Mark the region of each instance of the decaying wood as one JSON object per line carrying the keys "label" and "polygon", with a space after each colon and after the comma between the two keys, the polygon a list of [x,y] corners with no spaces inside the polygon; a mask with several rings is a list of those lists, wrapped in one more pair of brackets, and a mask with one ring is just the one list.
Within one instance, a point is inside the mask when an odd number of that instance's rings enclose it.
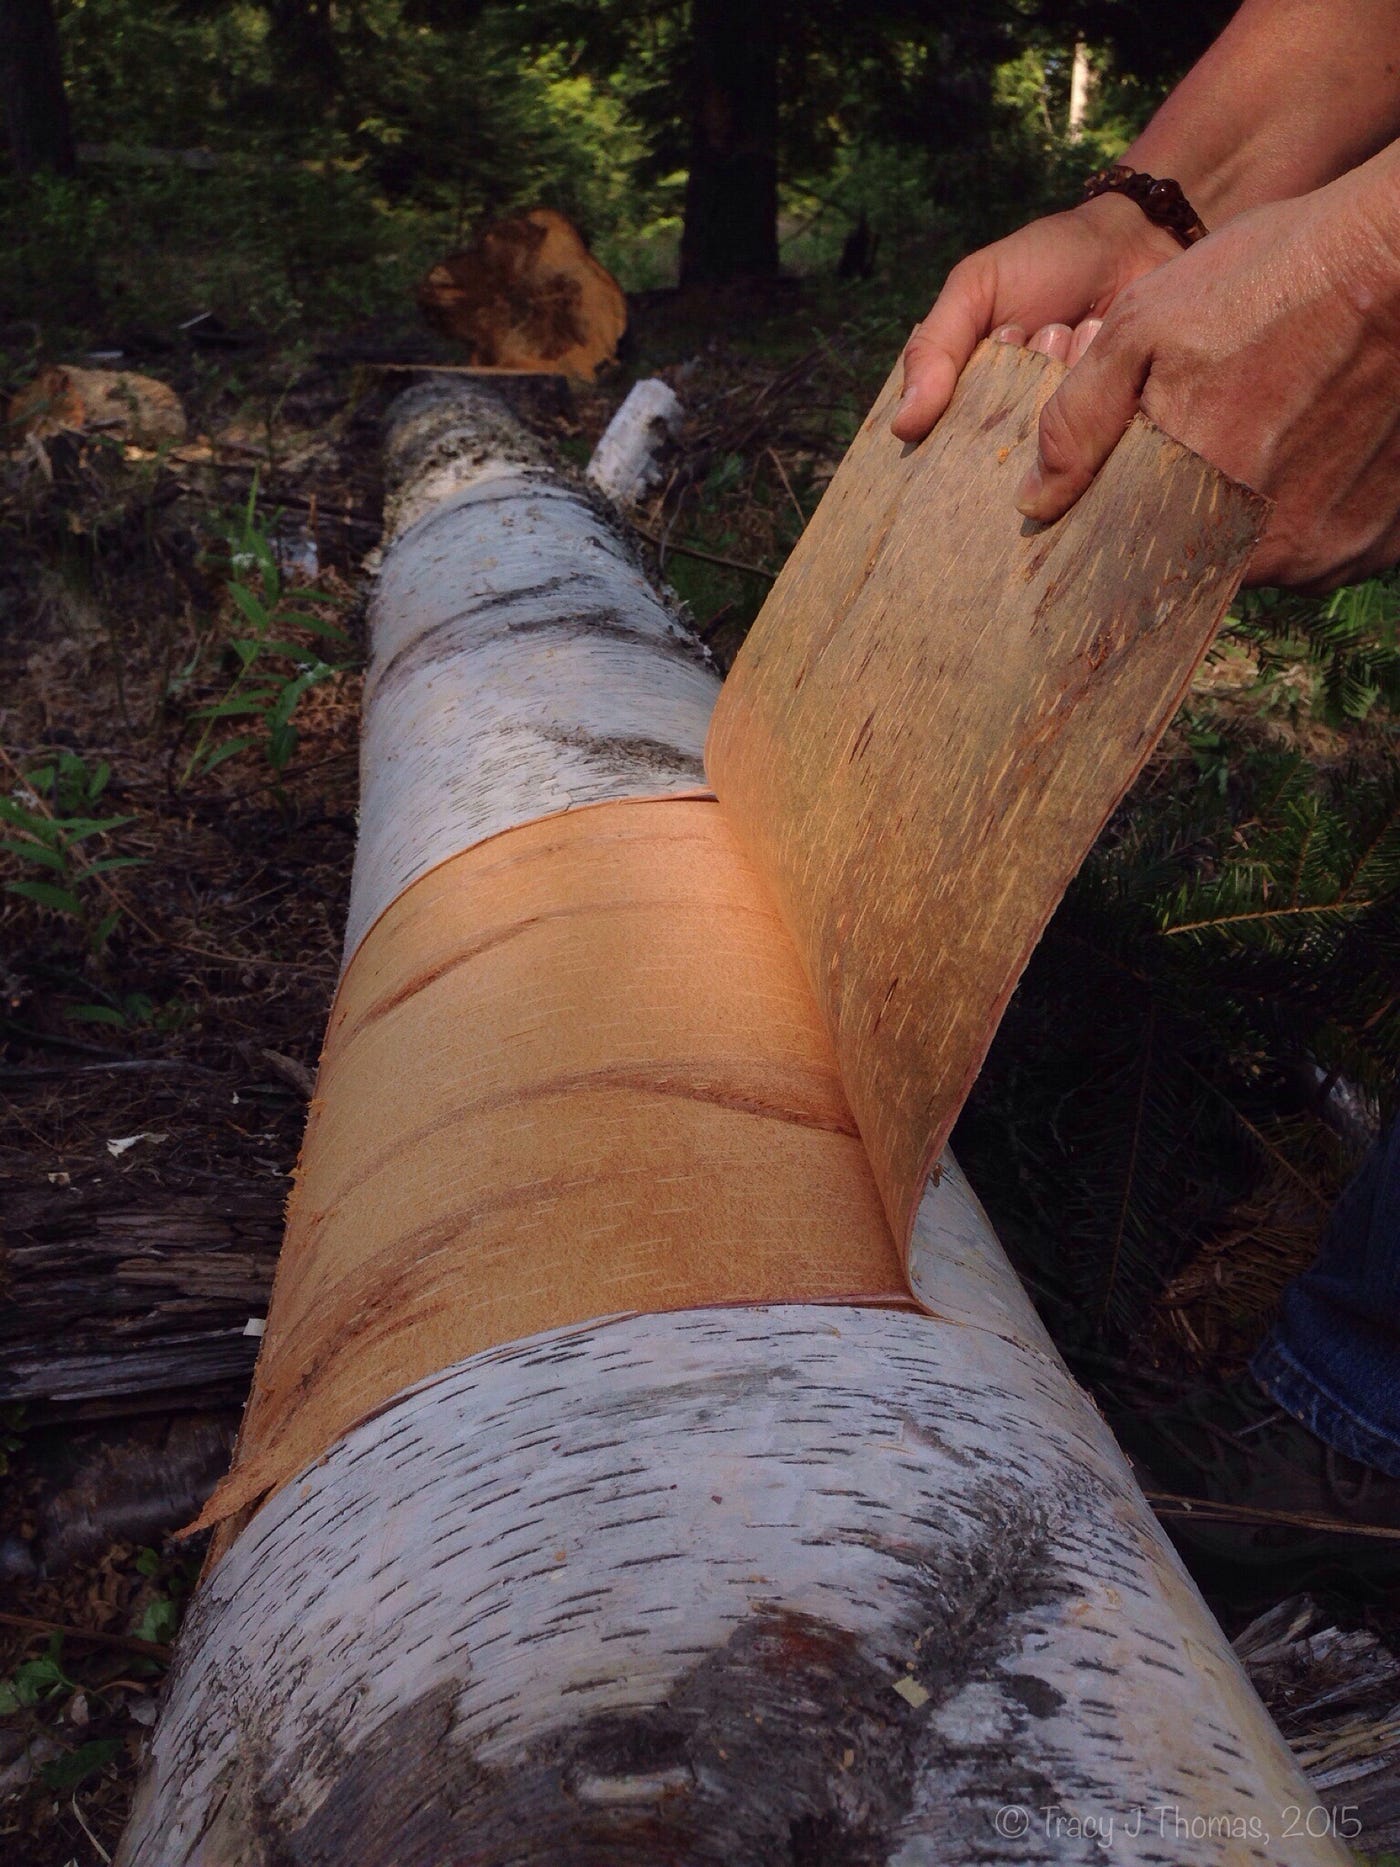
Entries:
{"label": "decaying wood", "polygon": [[474,364],[529,370],[555,369],[589,381],[614,355],[627,323],[626,299],[613,277],[589,252],[579,233],[566,218],[551,209],[538,209],[488,226],[473,246],[434,265],[420,284],[417,298],[425,319],[437,330],[469,347]]}
{"label": "decaying wood", "polygon": [[1400,1845],[1400,1660],[1369,1630],[1357,1628],[1343,1633],[1308,1595],[1280,1601],[1235,1636],[1232,1645],[1311,1783],[1330,1808],[1348,1812],[1342,1826],[1368,1860]]}
{"label": "decaying wood", "polygon": [[201,1196],[149,1192],[132,1201],[105,1184],[90,1191],[14,1182],[0,1187],[5,1227],[0,1252],[5,1301],[0,1306],[0,1399],[25,1401],[35,1419],[74,1409],[120,1411],[144,1397],[175,1408],[241,1401],[255,1356],[257,1341],[245,1333],[248,1319],[265,1315],[283,1222],[284,1188],[272,1182]]}
{"label": "decaying wood", "polygon": [[[260,1505],[227,1523],[185,1629],[120,1867],[440,1867],[653,1867],[663,1862],[946,1867],[991,1862],[1343,1863],[1340,1844],[1287,1826],[1286,1807],[1316,1807],[1094,1409],[1056,1356],[967,1185],[951,1164],[919,1206],[909,1270],[925,1313],[848,1303],[736,1305],[603,1318],[485,1350],[378,1405]],[[449,751],[411,787],[394,773],[396,740],[366,741],[367,866],[344,991],[375,948],[368,927],[432,885],[424,867],[521,848],[574,793],[576,721],[593,717],[588,635],[608,643],[646,744],[696,670],[660,605],[644,628],[576,596],[567,570],[539,578],[552,524],[575,525],[576,496],[553,487],[499,414],[463,388],[453,406],[420,411],[433,440],[401,483],[375,629],[401,632],[403,707],[427,745],[436,719]],[[472,656],[475,631],[494,637],[485,757],[447,679],[459,591],[497,574],[492,485],[533,534],[511,565],[530,626],[504,629],[479,597],[457,651]],[[345,1317],[346,1369],[483,1213],[466,1209],[403,1243],[399,1282]],[[673,757],[648,765],[619,724],[628,753],[578,820],[717,810],[686,800]],[[477,1066],[477,1032],[447,1011],[386,1056],[362,1096],[403,1099],[453,1051],[464,1076]],[[409,1205],[480,1172],[473,1124],[460,1123],[457,1148],[426,1178],[410,1149],[397,1183],[386,1159],[379,1197]],[[528,1252],[498,1253],[474,1273],[511,1290],[567,1276],[588,1235],[561,1227],[562,1270]],[[280,1275],[270,1315],[310,1318],[353,1268],[354,1234],[310,1289]],[[766,1163],[760,1150],[723,1191],[725,1248],[742,1254]],[[765,985],[717,953],[715,976],[764,1029]],[[601,1046],[615,1029],[624,1078],[631,1040],[607,977],[593,996]],[[477,888],[453,912],[482,908],[477,953],[506,935]],[[339,1062],[317,1084],[332,1149]],[[552,1191],[525,1157],[521,1208]],[[574,569],[618,554],[608,539],[574,553]],[[664,1208],[676,1187],[642,1168],[651,1203]],[[1138,1815],[1105,1852],[1099,1823]],[[680,1058],[669,1091],[697,1083]],[[399,652],[375,647],[381,683]],[[678,995],[690,980],[660,955]],[[419,984],[436,976],[431,938]]]}
{"label": "decaying wood", "polygon": [[236,1407],[217,1412],[189,1412],[115,1424],[65,1437],[61,1464],[47,1460],[28,1507],[34,1525],[31,1547],[45,1574],[51,1577],[80,1562],[95,1560],[115,1542],[137,1545],[158,1543],[196,1516],[226,1468],[238,1419]]}
{"label": "decaying wood", "polygon": [[1137,417],[1081,502],[1053,527],[1019,518],[1011,495],[1033,452],[1038,413],[1061,368],[1017,346],[985,343],[963,375],[950,410],[922,448],[908,448],[889,435],[899,373],[888,382],[773,590],[735,665],[712,726],[706,766],[738,833],[776,894],[837,1047],[842,1076],[897,1238],[906,1242],[921,1195],[1025,964],[1068,883],[1167,724],[1232,597],[1263,520],[1264,503]]}
{"label": "decaying wood", "polygon": [[11,440],[23,436],[40,440],[62,432],[103,433],[148,449],[185,441],[188,419],[177,395],[166,383],[131,371],[81,369],[74,366],[47,365],[11,399],[6,415]]}

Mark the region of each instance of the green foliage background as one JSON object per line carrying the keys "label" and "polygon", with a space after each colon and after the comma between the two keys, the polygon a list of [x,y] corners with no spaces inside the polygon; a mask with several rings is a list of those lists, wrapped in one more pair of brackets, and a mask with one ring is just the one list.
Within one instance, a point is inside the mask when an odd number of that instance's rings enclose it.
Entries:
{"label": "green foliage background", "polygon": [[[56,0],[69,101],[84,160],[77,178],[18,186],[0,170],[0,317],[37,319],[47,339],[99,325],[170,324],[205,310],[278,336],[398,311],[422,269],[485,218],[542,201],[568,212],[631,290],[674,278],[689,135],[688,8],[655,0],[339,0]],[[1072,147],[1064,139],[1069,57],[1079,25],[1050,0],[876,0],[858,9],[835,0],[775,0],[783,12],[781,151],[784,263],[798,272],[830,266],[854,218],[866,212],[884,243],[885,260],[929,272],[944,250],[1003,230],[1039,206],[1072,196],[1078,176],[1129,136],[1166,84],[1160,32],[1146,75],[1125,64],[1105,31],[1094,52],[1101,74],[1089,139]],[[1183,64],[1201,33],[1188,25],[1164,36]],[[149,160],[149,152],[196,152],[204,167]]]}

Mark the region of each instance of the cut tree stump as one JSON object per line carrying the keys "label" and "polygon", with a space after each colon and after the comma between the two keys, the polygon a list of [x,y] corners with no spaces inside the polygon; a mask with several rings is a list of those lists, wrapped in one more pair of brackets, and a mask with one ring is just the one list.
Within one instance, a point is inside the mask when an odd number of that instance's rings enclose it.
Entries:
{"label": "cut tree stump", "polygon": [[627,323],[626,298],[610,273],[593,258],[573,224],[553,210],[541,208],[488,226],[470,249],[451,255],[431,268],[417,290],[423,316],[434,329],[469,348],[473,364],[529,371],[554,370],[589,381],[615,354]]}
{"label": "cut tree stump", "polygon": [[48,364],[11,399],[6,416],[12,437],[31,437],[37,442],[64,432],[103,433],[147,449],[185,441],[188,427],[184,408],[174,390],[159,380],[132,371],[87,369]]}
{"label": "cut tree stump", "polygon": [[[232,1478],[215,1501],[216,1551],[185,1625],[119,1867],[441,1867],[656,1867],[656,1863],[1099,1863],[1110,1816],[1114,1862],[1344,1864],[1347,1852],[1306,1821],[1320,1812],[1094,1408],[1059,1359],[953,1162],[917,1209],[908,1271],[922,1314],[867,1286],[823,1303],[791,1297],[858,1234],[888,1263],[895,1251],[793,948],[779,957],[771,900],[742,864],[694,762],[717,684],[702,655],[649,586],[614,519],[546,463],[488,398],[463,386],[429,386],[399,404],[390,428],[391,534],[375,610],[352,929],[255,1391]],[[659,1310],[657,1280],[686,1267],[694,1239],[715,1275],[751,1262],[769,1296]],[[452,1359],[453,1334],[501,1296],[555,1322]],[[571,1315],[577,1285],[601,1266],[620,1278],[610,1310]],[[786,1254],[771,1249],[771,1179],[806,1164],[787,1200]],[[658,855],[652,891],[632,889],[627,839]],[[670,841],[689,837],[689,895],[668,892]],[[734,1150],[727,1176],[710,1171],[713,1135]],[[536,896],[510,907],[525,855]],[[596,843],[599,874],[569,865]]]}

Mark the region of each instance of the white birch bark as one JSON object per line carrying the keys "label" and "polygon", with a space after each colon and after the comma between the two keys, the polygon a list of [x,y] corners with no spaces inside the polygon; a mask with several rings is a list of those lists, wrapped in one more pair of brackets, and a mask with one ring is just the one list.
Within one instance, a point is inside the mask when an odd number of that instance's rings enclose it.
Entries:
{"label": "white birch bark", "polygon": [[981,1328],[874,1310],[790,1306],[634,1318],[516,1343],[444,1373],[361,1427],[265,1507],[199,1592],[123,1861],[171,1867],[252,1867],[252,1863],[653,1867],[653,1863],[889,1863],[894,1867],[953,1867],[962,1862],[1342,1862],[1343,1850],[1308,1838],[1296,1815],[1312,1807],[1284,1746],[1140,1499],[1108,1431],[1052,1358]]}
{"label": "white birch bark", "polygon": [[538,816],[622,797],[704,793],[703,742],[719,681],[708,654],[649,582],[635,548],[605,500],[547,467],[541,450],[488,393],[442,377],[411,388],[393,407],[386,447],[389,494],[385,552],[371,613],[372,645],[363,719],[361,813],[345,948],[347,960],[375,918],[419,875],[476,842]]}
{"label": "white birch bark", "polygon": [[[952,1165],[923,1201],[911,1269],[925,1313],[799,1304],[607,1318],[475,1356],[401,1395],[264,1504],[201,1586],[184,1630],[120,1867],[659,1867],[660,1862],[773,1867],[950,1867],[976,1862],[1335,1863],[1348,1854],[1306,1832],[1315,1801],[1150,1512],[1100,1417],[1057,1357],[966,1182]],[[412,875],[479,838],[555,806],[688,783],[714,683],[613,532],[467,389],[411,397],[393,432],[400,458],[417,448],[377,606],[354,926],[362,929]],[[635,748],[610,765],[576,743],[604,732]]]}
{"label": "white birch bark", "polygon": [[586,470],[588,478],[611,500],[623,507],[638,503],[658,482],[665,449],[679,434],[682,422],[682,406],[669,386],[659,378],[650,378],[635,384],[613,417],[595,449]]}

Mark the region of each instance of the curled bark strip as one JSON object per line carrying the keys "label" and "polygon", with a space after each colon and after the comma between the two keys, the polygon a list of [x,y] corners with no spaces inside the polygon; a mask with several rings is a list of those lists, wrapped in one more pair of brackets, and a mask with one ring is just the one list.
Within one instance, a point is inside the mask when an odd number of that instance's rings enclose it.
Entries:
{"label": "curled bark strip", "polygon": [[938,1159],[1020,974],[1065,888],[1173,714],[1232,597],[1262,525],[1265,503],[1137,417],[1088,493],[1058,525],[1036,525],[1015,513],[1011,494],[1034,449],[1038,412],[1060,367],[1015,346],[986,343],[964,374],[949,413],[922,448],[905,447],[889,434],[899,371],[887,384],[775,586],[736,663],[716,712],[706,756],[712,783],[793,933],[840,1059],[842,1074],[896,1237],[905,1244],[931,1166]]}

